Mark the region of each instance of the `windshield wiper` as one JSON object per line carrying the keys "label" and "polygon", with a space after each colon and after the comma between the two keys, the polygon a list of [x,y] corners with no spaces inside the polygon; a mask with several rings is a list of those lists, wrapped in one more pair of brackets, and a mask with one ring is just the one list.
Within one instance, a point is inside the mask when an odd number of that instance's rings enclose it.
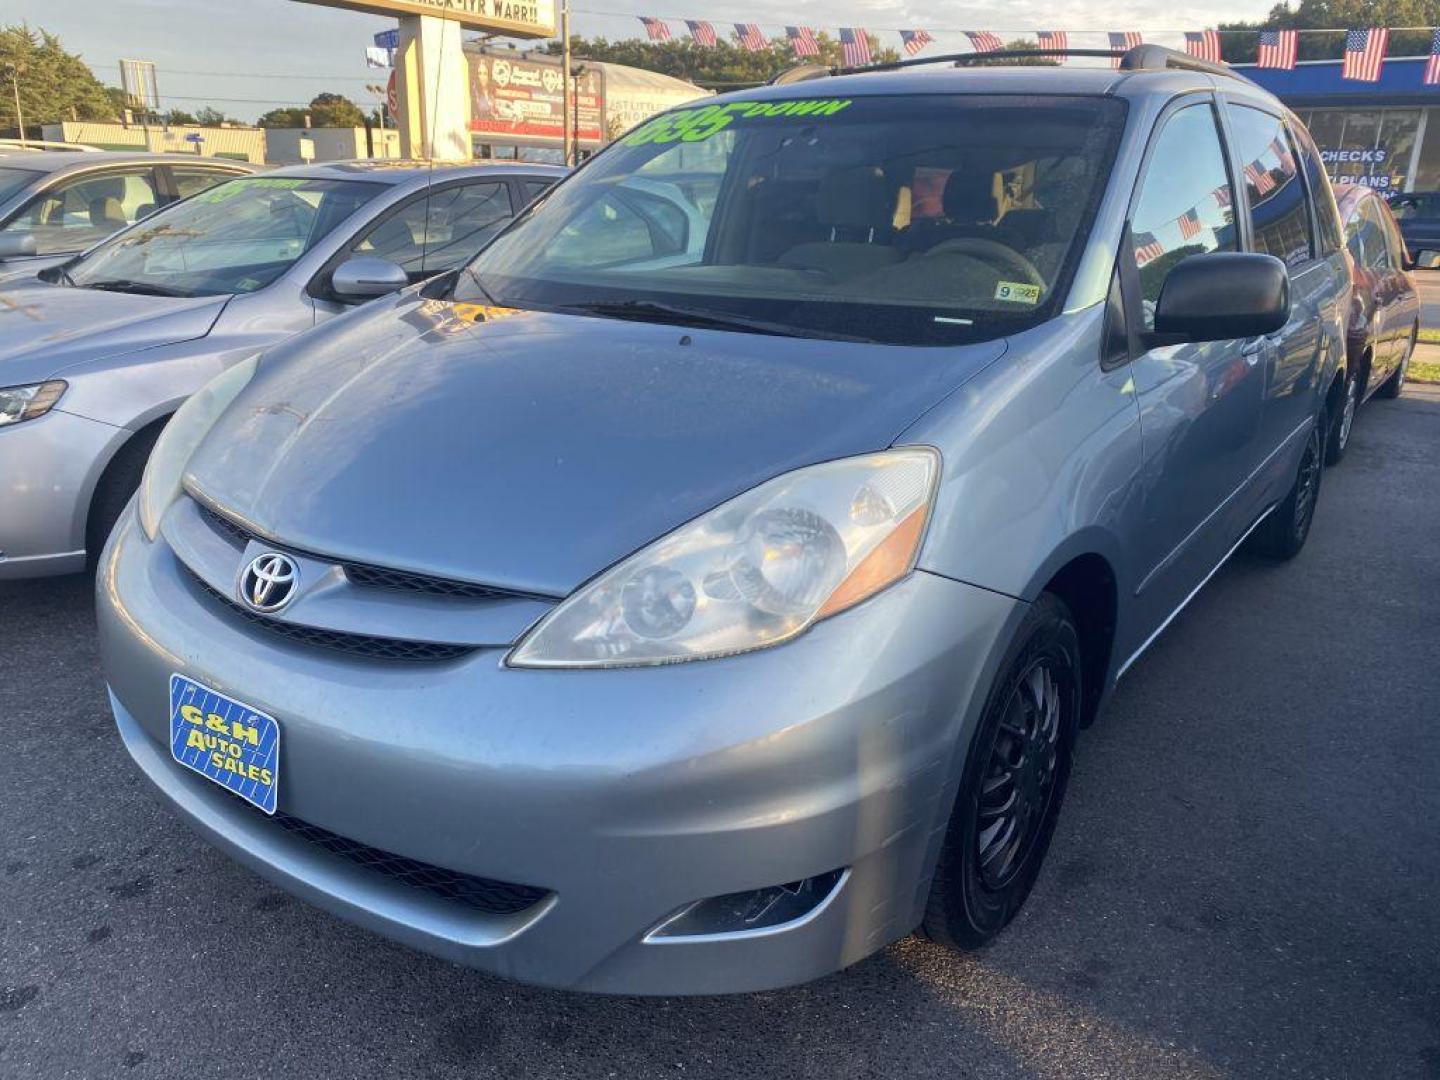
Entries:
{"label": "windshield wiper", "polygon": [[168,297],[188,298],[195,296],[192,292],[155,284],[125,279],[102,279],[79,283],[79,287],[105,291]]}
{"label": "windshield wiper", "polygon": [[678,324],[688,326],[776,336],[813,338],[842,341],[869,342],[869,338],[826,330],[761,320],[745,316],[646,300],[631,299],[618,301],[598,301],[563,305],[560,310],[635,321]]}

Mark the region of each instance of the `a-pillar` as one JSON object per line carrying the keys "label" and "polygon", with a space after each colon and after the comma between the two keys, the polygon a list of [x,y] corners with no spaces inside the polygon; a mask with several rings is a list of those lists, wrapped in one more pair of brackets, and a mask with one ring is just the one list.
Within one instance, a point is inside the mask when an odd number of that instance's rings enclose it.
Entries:
{"label": "a-pillar", "polygon": [[461,27],[456,21],[430,16],[407,16],[399,19],[399,39],[395,63],[401,146],[405,157],[443,161],[469,161],[472,156],[469,128],[470,116],[469,63],[462,49]]}

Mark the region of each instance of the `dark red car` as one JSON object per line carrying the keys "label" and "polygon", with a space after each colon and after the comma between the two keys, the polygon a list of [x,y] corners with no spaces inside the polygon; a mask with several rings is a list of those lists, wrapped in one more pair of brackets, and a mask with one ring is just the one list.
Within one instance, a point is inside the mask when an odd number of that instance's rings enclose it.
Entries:
{"label": "dark red car", "polygon": [[1338,462],[1346,451],[1357,407],[1375,393],[1387,398],[1399,396],[1418,331],[1420,305],[1405,246],[1395,219],[1386,202],[1369,188],[1338,183],[1333,187],[1344,227],[1352,271],[1354,291],[1347,331],[1347,381],[1343,406],[1333,415],[1326,456],[1329,465]]}

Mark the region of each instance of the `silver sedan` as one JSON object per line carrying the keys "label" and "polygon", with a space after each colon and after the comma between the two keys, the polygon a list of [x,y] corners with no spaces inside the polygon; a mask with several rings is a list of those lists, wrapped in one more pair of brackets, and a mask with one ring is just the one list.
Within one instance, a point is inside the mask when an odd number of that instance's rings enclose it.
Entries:
{"label": "silver sedan", "polygon": [[0,579],[78,571],[99,548],[137,484],[148,452],[171,414],[194,390],[231,365],[372,298],[457,266],[476,252],[526,203],[564,173],[558,167],[512,163],[439,167],[404,162],[355,162],[291,168],[227,182],[154,214],[69,262],[0,278]]}

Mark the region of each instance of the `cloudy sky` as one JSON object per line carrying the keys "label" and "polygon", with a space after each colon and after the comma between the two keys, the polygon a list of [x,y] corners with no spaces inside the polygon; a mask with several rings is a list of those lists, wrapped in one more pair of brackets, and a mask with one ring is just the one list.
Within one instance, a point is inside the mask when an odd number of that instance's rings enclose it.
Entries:
{"label": "cloudy sky", "polygon": [[[58,34],[68,49],[80,53],[104,82],[117,85],[119,57],[155,60],[163,106],[194,110],[211,103],[233,116],[249,120],[278,105],[305,103],[320,91],[340,92],[364,104],[374,103],[365,85],[383,80],[385,72],[366,70],[363,51],[375,32],[396,25],[393,20],[285,0],[6,0],[0,23],[26,22]],[[898,27],[922,26],[935,33],[938,51],[966,49],[960,29],[989,29],[1010,37],[1038,28],[1068,29],[1072,47],[1103,47],[1106,30],[1140,30],[1149,41],[1177,45],[1184,30],[1214,26],[1220,20],[1262,17],[1271,0],[1204,0],[1164,4],[1123,0],[1101,3],[1082,0],[1014,0],[1002,6],[940,0],[793,0],[784,6],[785,20],[833,30],[840,25],[863,25],[891,45]],[[759,22],[767,35],[779,35],[781,27],[768,23],[776,6],[756,0],[574,0],[574,32],[615,38],[639,35],[638,13],[674,17],[674,33],[681,33],[680,17],[708,18],[721,30],[732,21]]]}

